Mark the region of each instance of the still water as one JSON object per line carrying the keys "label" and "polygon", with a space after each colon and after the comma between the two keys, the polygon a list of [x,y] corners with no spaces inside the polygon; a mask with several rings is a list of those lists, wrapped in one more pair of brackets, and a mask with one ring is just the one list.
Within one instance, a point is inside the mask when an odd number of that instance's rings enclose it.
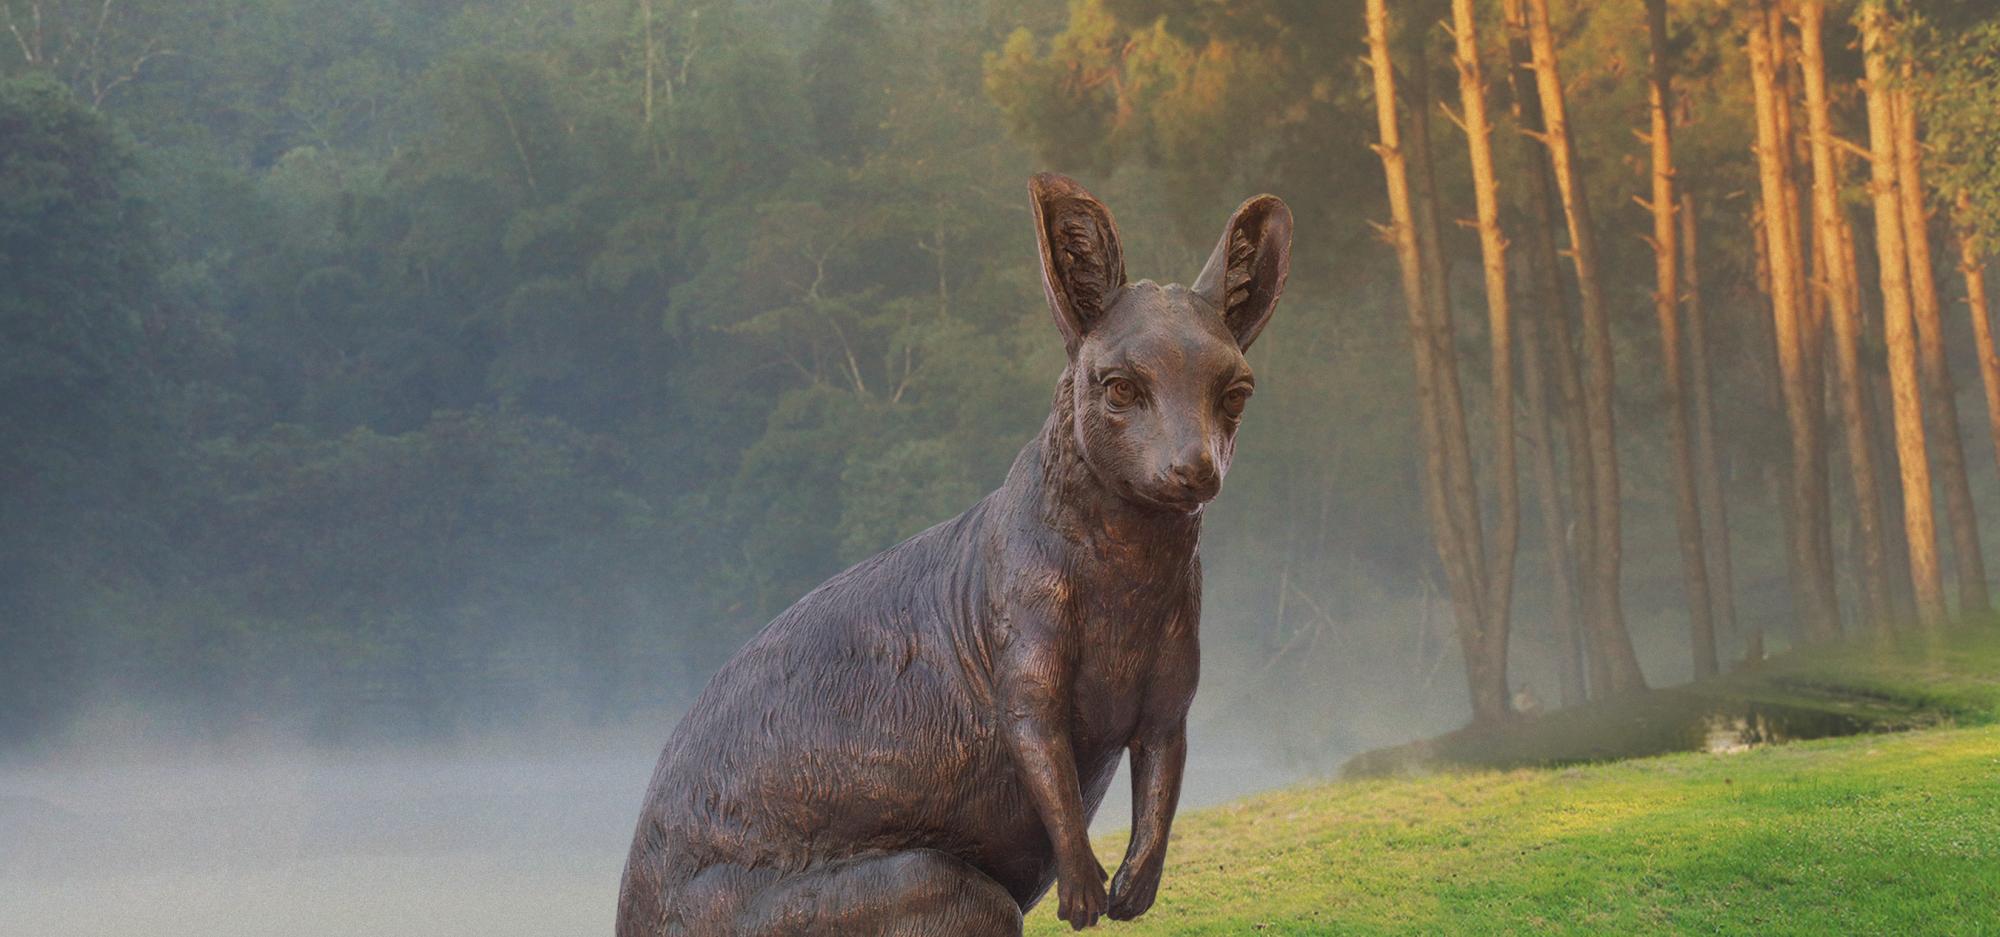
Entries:
{"label": "still water", "polygon": [[253,753],[195,760],[154,753],[142,759],[98,754],[0,770],[0,933],[26,937],[324,935],[535,935],[608,933],[623,850],[651,764],[651,752],[578,751],[532,756],[475,751],[436,754]]}
{"label": "still water", "polygon": [[[662,734],[648,739],[590,739],[561,744],[471,746],[445,751],[337,752],[269,745],[221,754],[97,745],[29,763],[0,764],[0,935],[14,937],[343,937],[493,937],[608,934],[626,845]],[[1184,802],[1190,806],[1216,802],[1294,778],[1247,753],[1227,751],[1229,740],[1196,737]],[[1097,816],[1100,832],[1127,826],[1130,809],[1122,776]]]}

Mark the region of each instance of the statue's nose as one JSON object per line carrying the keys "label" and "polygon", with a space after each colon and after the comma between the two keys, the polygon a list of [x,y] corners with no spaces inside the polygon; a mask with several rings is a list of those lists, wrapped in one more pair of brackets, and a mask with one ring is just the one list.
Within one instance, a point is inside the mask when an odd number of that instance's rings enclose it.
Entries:
{"label": "statue's nose", "polygon": [[1184,498],[1191,500],[1206,500],[1213,497],[1219,492],[1220,476],[1213,457],[1204,446],[1195,451],[1177,460],[1169,472],[1169,479]]}

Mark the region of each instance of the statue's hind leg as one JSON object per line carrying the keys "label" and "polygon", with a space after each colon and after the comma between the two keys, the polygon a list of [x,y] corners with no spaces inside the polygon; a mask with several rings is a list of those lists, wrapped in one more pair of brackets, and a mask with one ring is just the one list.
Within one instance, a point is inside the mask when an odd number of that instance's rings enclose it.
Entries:
{"label": "statue's hind leg", "polygon": [[830,863],[779,879],[753,897],[736,919],[741,937],[847,937],[851,935],[880,935],[884,937],[932,937],[939,934],[960,937],[1021,937],[1022,911],[1004,888],[960,859],[939,851],[919,849]]}

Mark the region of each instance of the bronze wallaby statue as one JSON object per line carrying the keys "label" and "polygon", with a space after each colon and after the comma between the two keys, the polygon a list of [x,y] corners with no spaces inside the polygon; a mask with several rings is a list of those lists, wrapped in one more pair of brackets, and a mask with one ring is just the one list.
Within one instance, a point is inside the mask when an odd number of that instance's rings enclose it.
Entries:
{"label": "bronze wallaby statue", "polygon": [[[672,734],[652,779],[621,885],[618,937],[674,935],[1019,937],[1024,913],[1058,880],[1060,916],[1075,928],[1142,915],[1155,900],[1185,764],[1186,716],[1198,681],[1199,531],[1203,506],[1220,492],[1253,378],[1243,354],[1270,319],[1287,278],[1292,218],[1282,200],[1260,195],[1238,208],[1193,287],[1126,282],[1118,233],[1108,210],[1072,179],[1044,173],[1030,181],[1045,293],[1070,358],[1043,431],[1017,457],[1003,486],[963,513],[835,576],[777,617],[719,671]],[[1124,752],[1132,753],[1134,836],[1109,890],[1086,830]]]}

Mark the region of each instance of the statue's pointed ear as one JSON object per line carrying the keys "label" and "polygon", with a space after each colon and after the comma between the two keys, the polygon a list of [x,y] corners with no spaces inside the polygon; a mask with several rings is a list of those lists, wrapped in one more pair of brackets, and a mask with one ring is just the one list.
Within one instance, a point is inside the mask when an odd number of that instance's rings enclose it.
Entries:
{"label": "statue's pointed ear", "polygon": [[1053,173],[1039,173],[1029,183],[1045,294],[1069,354],[1074,355],[1084,335],[1098,324],[1126,280],[1119,237],[1109,210],[1073,179]]}
{"label": "statue's pointed ear", "polygon": [[1193,286],[1193,291],[1221,310],[1224,320],[1240,347],[1246,351],[1270,319],[1287,280],[1292,231],[1292,215],[1284,202],[1273,195],[1259,195],[1244,202],[1231,216],[1214,251]]}

